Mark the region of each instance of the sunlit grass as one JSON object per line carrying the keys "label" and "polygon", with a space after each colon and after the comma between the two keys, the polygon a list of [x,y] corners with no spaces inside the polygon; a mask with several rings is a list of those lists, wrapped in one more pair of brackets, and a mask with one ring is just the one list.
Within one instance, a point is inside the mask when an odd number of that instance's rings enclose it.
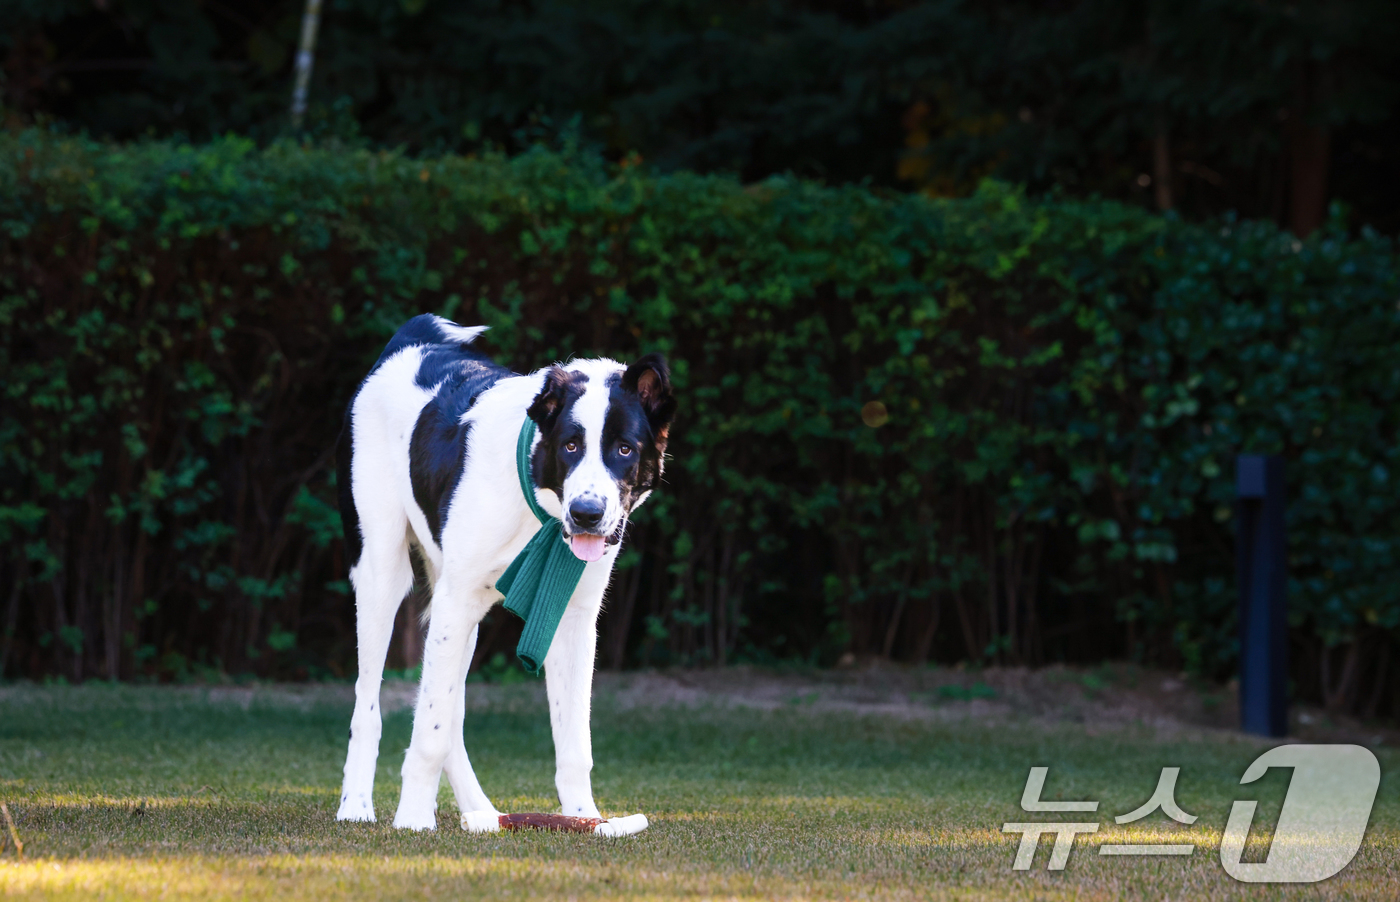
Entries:
{"label": "sunlit grass", "polygon": [[[0,799],[8,802],[26,846],[26,861],[0,851],[0,894],[8,898],[256,898],[299,899],[452,897],[705,898],[1059,898],[1308,896],[1372,898],[1400,896],[1400,800],[1390,773],[1400,758],[1382,749],[1383,784],[1367,841],[1346,872],[1314,887],[1248,887],[1225,876],[1216,853],[1231,800],[1257,797],[1261,824],[1276,816],[1288,780],[1274,771],[1245,791],[1238,776],[1266,746],[1222,733],[1182,733],[1167,738],[1142,725],[1090,736],[1081,727],[979,722],[968,699],[931,699],[937,718],[860,715],[798,704],[779,709],[623,707],[602,693],[595,715],[595,789],[606,814],[647,813],[654,825],[643,834],[620,840],[554,834],[465,835],[444,785],[437,833],[419,834],[333,822],[349,712],[344,688],[262,688],[249,692],[89,685],[75,688],[0,687]],[[552,744],[538,685],[482,688],[467,723],[468,748],[485,789],[505,810],[553,810]],[[1065,872],[1047,872],[1050,838],[1043,839],[1031,871],[1011,871],[1019,836],[1000,832],[1003,822],[1097,818],[1100,832],[1079,839]],[[400,709],[387,717],[375,798],[380,819],[391,818],[411,715]],[[1159,814],[1119,827],[1112,820],[1147,799],[1163,766],[1181,766],[1176,800],[1200,822],[1181,828]],[[1017,804],[1031,765],[1049,765],[1046,797],[1100,800],[1097,814],[1036,817]],[[1190,841],[1198,847],[1190,858],[1131,859],[1099,857],[1099,844]],[[1251,839],[1254,854],[1263,855],[1267,834]]]}

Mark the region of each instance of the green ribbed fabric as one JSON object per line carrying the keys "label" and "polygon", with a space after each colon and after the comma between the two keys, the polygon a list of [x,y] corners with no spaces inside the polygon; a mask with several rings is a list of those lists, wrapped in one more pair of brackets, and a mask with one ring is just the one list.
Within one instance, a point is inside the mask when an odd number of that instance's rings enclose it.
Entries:
{"label": "green ribbed fabric", "polygon": [[524,628],[515,652],[526,669],[533,674],[539,673],[565,609],[584,571],[585,562],[574,555],[562,537],[561,521],[548,516],[537,503],[529,473],[529,453],[536,429],[534,422],[527,416],[517,441],[517,471],[522,492],[531,510],[542,526],[496,583],[496,589],[505,596],[504,607],[524,619]]}

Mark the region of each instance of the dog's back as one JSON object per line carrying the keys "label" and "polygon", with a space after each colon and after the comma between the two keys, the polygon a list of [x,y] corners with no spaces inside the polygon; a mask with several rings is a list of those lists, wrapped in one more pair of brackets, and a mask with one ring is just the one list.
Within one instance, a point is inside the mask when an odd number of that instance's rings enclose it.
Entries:
{"label": "dog's back", "polygon": [[[379,495],[378,487],[362,483],[360,493],[355,491],[352,470],[372,466],[380,480],[392,472],[407,479],[433,542],[438,541],[447,503],[462,468],[466,426],[461,419],[485,390],[514,373],[469,346],[487,327],[464,327],[428,313],[411,319],[395,333],[348,404],[337,448],[337,486],[349,567],[354,570],[363,552],[362,510],[366,495]],[[393,452],[400,449],[378,447],[383,443],[408,445],[407,455]],[[408,460],[408,473],[399,473],[395,462]]]}

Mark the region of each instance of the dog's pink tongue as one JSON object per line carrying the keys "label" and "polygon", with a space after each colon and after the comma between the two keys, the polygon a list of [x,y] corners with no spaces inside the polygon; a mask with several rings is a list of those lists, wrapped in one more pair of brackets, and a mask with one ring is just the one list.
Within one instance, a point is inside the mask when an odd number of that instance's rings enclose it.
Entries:
{"label": "dog's pink tongue", "polygon": [[604,536],[575,534],[571,538],[571,549],[575,556],[584,561],[589,562],[597,561],[603,556],[605,548],[605,541]]}

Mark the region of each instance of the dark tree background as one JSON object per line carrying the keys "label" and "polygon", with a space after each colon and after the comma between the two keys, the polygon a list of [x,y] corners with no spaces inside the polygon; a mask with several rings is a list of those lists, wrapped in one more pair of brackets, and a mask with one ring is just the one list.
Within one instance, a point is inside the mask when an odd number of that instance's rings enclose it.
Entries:
{"label": "dark tree background", "polygon": [[[346,396],[396,325],[425,308],[493,324],[504,358],[523,370],[568,354],[667,348],[692,386],[721,386],[726,402],[694,391],[671,502],[688,513],[638,523],[602,640],[609,665],[781,659],[832,662],[846,651],[908,661],[1094,661],[1112,653],[1219,677],[1234,664],[1228,459],[1244,448],[1290,454],[1295,677],[1300,692],[1339,710],[1399,712],[1398,484],[1395,240],[1400,222],[1400,5],[1391,0],[766,0],[325,0],[302,139],[285,140],[304,0],[0,0],[0,488],[0,674],[187,678],[201,671],[306,676],[343,673],[354,647],[327,456]],[[412,666],[420,639],[408,605],[391,666]],[[481,656],[509,651],[512,622],[501,617],[482,634]]]}
{"label": "dark tree background", "polygon": [[[327,0],[311,86],[311,131],[425,152],[509,149],[568,132],[618,158],[634,153],[663,170],[733,171],[750,180],[784,170],[833,182],[856,181],[959,196],[989,175],[1045,190],[1095,193],[1201,217],[1228,211],[1273,219],[1304,235],[1321,223],[1333,199],[1349,205],[1354,223],[1400,231],[1399,4],[1385,0],[1063,0],[1059,2],[924,0],[452,0]],[[4,105],[11,123],[45,119],[99,136],[183,135],[198,140],[233,130],[267,140],[283,132],[303,0],[3,0]]]}

